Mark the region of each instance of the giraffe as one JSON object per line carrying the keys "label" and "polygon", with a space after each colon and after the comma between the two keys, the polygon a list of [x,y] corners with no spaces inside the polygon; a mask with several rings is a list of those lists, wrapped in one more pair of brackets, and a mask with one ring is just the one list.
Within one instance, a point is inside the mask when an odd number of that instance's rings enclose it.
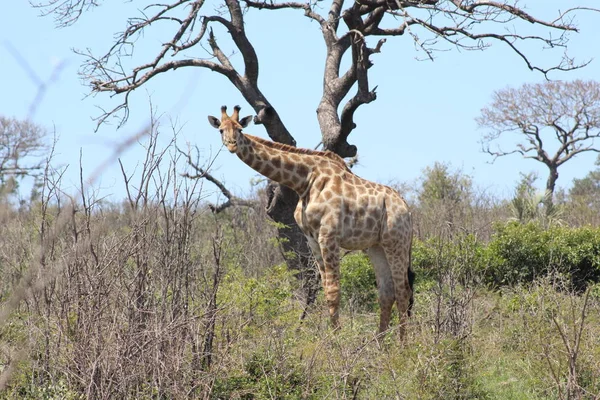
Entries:
{"label": "giraffe", "polygon": [[227,116],[227,109],[225,105],[221,109],[221,120],[212,116],[208,117],[210,124],[220,131],[223,144],[251,168],[270,179],[293,189],[300,197],[293,216],[306,237],[318,265],[330,318],[330,322],[334,329],[339,328],[340,278],[340,249],[365,251],[374,264],[380,309],[379,334],[385,332],[389,326],[392,308],[396,302],[400,317],[399,338],[403,340],[406,322],[412,308],[413,298],[412,286],[414,275],[410,269],[412,233],[412,221],[410,211],[404,199],[392,188],[363,179],[351,172],[341,157],[329,151],[317,151],[298,148],[242,133],[242,129],[250,123],[251,116],[239,118],[240,107],[236,106],[231,116]]}

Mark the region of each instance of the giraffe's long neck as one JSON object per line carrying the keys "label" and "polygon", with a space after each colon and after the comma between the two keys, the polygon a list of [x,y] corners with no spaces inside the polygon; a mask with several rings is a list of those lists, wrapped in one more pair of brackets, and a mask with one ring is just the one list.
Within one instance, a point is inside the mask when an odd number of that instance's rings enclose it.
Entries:
{"label": "giraffe's long neck", "polygon": [[308,154],[294,154],[280,148],[276,143],[267,141],[250,135],[241,134],[237,141],[238,148],[236,153],[239,158],[253,169],[272,180],[289,187],[301,195],[307,188],[309,176],[313,163]]}

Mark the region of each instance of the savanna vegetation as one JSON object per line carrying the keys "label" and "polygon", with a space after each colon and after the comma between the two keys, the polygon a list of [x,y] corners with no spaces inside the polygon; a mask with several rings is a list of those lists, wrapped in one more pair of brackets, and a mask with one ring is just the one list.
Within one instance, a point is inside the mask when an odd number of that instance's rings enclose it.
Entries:
{"label": "savanna vegetation", "polygon": [[[439,162],[425,169],[421,181],[396,184],[410,202],[414,216],[415,303],[405,345],[398,344],[392,333],[376,339],[377,307],[374,271],[362,253],[343,254],[341,330],[330,330],[321,293],[302,320],[314,270],[307,244],[292,217],[298,195],[273,181],[256,186],[253,195],[238,199],[173,143],[165,149],[158,148],[156,124],[146,138],[147,156],[136,173],[122,169],[127,196],[121,201],[103,199],[82,173],[78,196],[64,190],[63,169],[51,162],[22,164],[48,148],[38,145],[44,130],[9,119],[0,122],[0,151],[0,215],[0,399],[600,399],[600,169],[571,183],[568,194],[557,186],[558,168],[581,151],[599,151],[593,141],[600,125],[597,103],[600,96],[567,98],[549,84],[504,92],[512,95],[512,102],[495,102],[485,109],[478,123],[488,128],[487,145],[510,133],[522,139],[511,149],[484,148],[495,157],[516,153],[546,164],[549,174],[545,194],[535,191],[536,175],[523,175],[510,198],[500,198],[476,187],[469,176]],[[80,74],[93,93],[113,94],[119,103],[98,116],[98,125],[116,116],[120,126],[127,121],[131,93],[182,67],[195,67],[227,79],[257,114],[253,122],[264,126],[271,139],[294,146],[296,141],[259,84],[259,63],[249,26],[258,12],[309,18],[323,37],[323,89],[316,114],[322,147],[350,160],[359,152],[349,136],[357,129],[354,113],[377,99],[375,82],[407,78],[402,73],[376,81],[372,62],[387,40],[407,38],[427,60],[448,49],[481,51],[495,43],[506,47],[517,61],[545,76],[586,66],[587,61],[575,62],[565,52],[570,34],[578,31],[575,15],[598,11],[579,4],[547,16],[516,1],[475,2],[452,0],[322,2],[229,0],[217,4],[200,0],[175,0],[168,4],[141,4],[135,15],[123,16],[123,30],[107,41],[107,52],[77,51],[84,61]],[[105,2],[94,0],[49,0],[30,2],[63,28]],[[32,195],[21,202],[18,183],[25,175],[36,178]],[[228,202],[210,204],[207,180],[217,185]],[[570,92],[598,93],[597,84],[578,83]],[[548,91],[551,95],[535,104],[524,103],[531,93]],[[15,127],[32,135],[9,147]],[[548,133],[559,149],[553,156],[543,144]],[[534,48],[554,56],[546,66]],[[161,40],[146,34],[160,27],[165,35]],[[532,113],[551,103],[556,113]],[[287,38],[300,36],[292,26]]]}
{"label": "savanna vegetation", "polygon": [[18,203],[7,192],[2,196],[0,255],[0,362],[2,399],[77,399],[90,398],[169,399],[173,398],[242,399],[350,398],[497,399],[598,398],[600,387],[600,217],[589,210],[598,199],[597,170],[577,182],[553,204],[551,214],[544,210],[544,196],[534,191],[535,176],[524,174],[511,199],[499,199],[477,188],[469,176],[445,164],[435,164],[424,171],[422,181],[396,185],[409,199],[416,219],[413,264],[416,274],[416,300],[405,346],[398,345],[392,332],[379,343],[374,336],[378,322],[375,279],[372,267],[362,252],[343,255],[341,331],[330,331],[322,294],[303,322],[300,318],[304,305],[301,282],[284,261],[276,225],[265,215],[263,185],[245,203],[215,214],[203,196],[207,191],[202,181],[185,178],[178,166],[182,154],[173,147],[158,149],[152,133],[142,173],[135,180],[124,171],[129,196],[119,204],[97,198],[94,189],[83,184],[78,198],[66,196],[61,189],[61,171],[47,167],[39,188],[30,201]]}
{"label": "savanna vegetation", "polygon": [[[122,29],[105,38],[104,50],[89,48],[75,50],[81,61],[80,76],[94,94],[111,96],[115,100],[99,107],[98,126],[117,120],[120,127],[127,122],[133,93],[160,81],[178,70],[194,68],[204,78],[223,79],[223,87],[232,87],[254,112],[253,123],[263,126],[272,141],[296,146],[295,134],[281,112],[274,95],[265,85],[267,80],[282,87],[290,80],[321,81],[320,99],[312,117],[318,121],[320,136],[313,142],[345,159],[355,159],[359,150],[353,142],[353,132],[370,132],[369,125],[357,126],[356,113],[377,100],[377,87],[408,78],[402,60],[407,56],[433,60],[445,51],[482,52],[493,45],[508,49],[512,61],[549,79],[557,79],[555,75],[585,67],[590,61],[568,55],[571,36],[580,33],[578,17],[600,12],[595,5],[581,1],[559,9],[547,9],[515,0],[486,1],[438,0],[275,1],[227,0],[213,2],[202,0],[176,0],[164,3],[127,2],[135,6],[119,13],[117,6],[101,0],[30,0],[43,16],[54,18],[57,28],[85,24],[84,18],[102,6],[116,11],[109,17],[121,22]],[[487,138],[490,142],[515,132],[524,137],[515,151],[545,164],[549,171],[548,189],[553,193],[560,166],[585,149],[598,133],[590,129],[598,126],[598,84],[582,83],[565,86],[522,88],[523,95],[512,96],[509,102],[495,102],[483,113],[480,124],[491,130]],[[309,245],[293,217],[299,194],[279,182],[270,181],[267,189],[267,215],[276,223],[278,236],[287,266],[300,272],[308,303],[312,303],[318,285],[313,277]],[[287,28],[276,34],[283,42],[260,50],[256,31],[274,31],[275,21],[286,21]],[[284,65],[307,59],[320,60],[324,72],[292,74]],[[393,62],[397,71],[393,75],[377,76],[375,62],[379,54],[392,51],[394,56],[385,62]],[[549,149],[541,141],[547,129],[556,129],[560,148],[554,156],[546,154]],[[406,41],[415,47],[410,52],[388,49],[387,41]],[[528,92],[537,91],[548,95],[532,105]],[[504,118],[505,111],[524,110],[511,119]],[[269,66],[282,73],[280,78],[264,72]],[[289,58],[281,55],[282,48],[297,49]],[[537,107],[551,106],[549,113],[536,113]],[[401,110],[405,99],[397,98],[394,109]],[[311,22],[310,32],[300,21]],[[317,36],[298,35],[305,30]],[[202,83],[201,90],[215,91]],[[548,211],[553,199],[546,198]],[[499,151],[496,156],[511,154]],[[311,50],[301,50],[307,44]]]}

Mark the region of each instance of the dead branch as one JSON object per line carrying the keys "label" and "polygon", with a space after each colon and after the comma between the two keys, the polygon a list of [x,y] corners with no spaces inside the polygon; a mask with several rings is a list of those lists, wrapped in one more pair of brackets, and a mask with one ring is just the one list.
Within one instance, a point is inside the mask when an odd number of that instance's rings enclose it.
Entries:
{"label": "dead branch", "polygon": [[190,152],[185,152],[177,147],[177,151],[185,157],[188,165],[195,171],[195,174],[184,173],[180,175],[186,178],[197,180],[198,179],[205,179],[214,184],[227,199],[227,201],[219,205],[209,204],[208,207],[213,213],[217,214],[233,206],[248,207],[252,208],[257,206],[255,202],[246,200],[233,195],[221,181],[217,179],[211,174],[208,171],[213,162],[209,163],[209,168],[200,167],[192,158]]}

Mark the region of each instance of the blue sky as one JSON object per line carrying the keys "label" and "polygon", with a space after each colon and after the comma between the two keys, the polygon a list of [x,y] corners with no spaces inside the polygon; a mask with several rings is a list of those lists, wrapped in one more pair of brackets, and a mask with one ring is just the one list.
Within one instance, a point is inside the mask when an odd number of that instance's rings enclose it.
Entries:
{"label": "blue sky", "polygon": [[[84,175],[89,176],[110,157],[115,145],[146,126],[149,114],[148,94],[162,118],[161,136],[164,144],[172,138],[171,119],[182,129],[177,141],[183,147],[186,142],[197,145],[206,157],[217,154],[221,146],[219,134],[207,122],[206,115],[218,115],[220,106],[241,104],[243,116],[253,111],[227,80],[212,72],[195,68],[182,69],[165,74],[130,96],[131,113],[128,123],[118,131],[115,124],[102,126],[96,133],[94,118],[100,114],[99,107],[108,108],[120,101],[104,93],[93,96],[78,74],[83,58],[72,51],[90,49],[96,55],[102,54],[111,46],[113,34],[124,29],[127,17],[137,14],[134,3],[107,2],[84,15],[74,26],[56,30],[52,16],[40,17],[38,11],[23,1],[11,1],[0,18],[0,114],[24,119],[28,117],[58,134],[56,163],[69,166],[64,178],[64,190],[75,193],[78,180],[80,150],[83,154]],[[371,86],[378,85],[378,100],[360,108],[356,115],[357,128],[348,140],[359,148],[359,165],[354,169],[358,175],[379,182],[412,182],[422,177],[422,170],[437,161],[448,163],[472,177],[477,186],[501,196],[510,195],[521,172],[539,171],[538,187],[543,186],[547,172],[541,164],[515,156],[500,159],[490,165],[491,158],[480,150],[479,138],[483,132],[478,130],[474,119],[489,101],[494,90],[544,80],[541,74],[529,71],[521,59],[498,42],[484,52],[447,51],[437,53],[435,62],[418,60],[425,55],[417,52],[411,38],[407,36],[388,40],[381,54],[374,55],[370,79]],[[300,146],[312,148],[321,140],[315,111],[320,98],[325,50],[318,25],[311,22],[299,12],[287,11],[279,14],[253,11],[246,18],[248,34],[255,45],[261,64],[259,84],[263,92],[275,107]],[[581,33],[572,35],[568,53],[580,61],[595,59],[584,69],[551,76],[555,79],[600,79],[600,13],[580,13],[576,19]],[[250,191],[250,181],[258,175],[233,155],[221,150],[213,166],[213,174],[224,181],[233,192],[242,196]],[[124,197],[121,173],[115,161],[102,170],[100,179],[94,184],[100,196],[111,196],[115,201]],[[590,152],[569,162],[560,169],[559,187],[568,187],[573,178],[585,176],[594,166],[595,154]],[[136,49],[137,64],[150,60],[170,32],[158,30],[147,33]],[[57,79],[50,84],[32,116],[30,107],[39,91],[36,82],[9,49],[14,47],[42,82],[48,80],[57,65],[63,65]],[[594,7],[594,1],[529,1],[531,13],[551,18],[566,3]],[[141,145],[134,145],[121,155],[127,169],[132,172],[143,160],[144,153]],[[529,54],[542,65],[550,65],[560,55],[550,50],[534,50]],[[266,137],[263,127],[251,125],[245,132]],[[203,56],[193,51],[190,56]]]}

